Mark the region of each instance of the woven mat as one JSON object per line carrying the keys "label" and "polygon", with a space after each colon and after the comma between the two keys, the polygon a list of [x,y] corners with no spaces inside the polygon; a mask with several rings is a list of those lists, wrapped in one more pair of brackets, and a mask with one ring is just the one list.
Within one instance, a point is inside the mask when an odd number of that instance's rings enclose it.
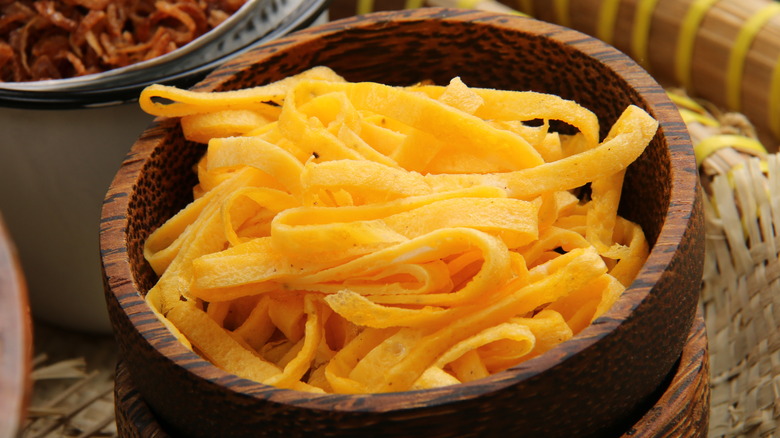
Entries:
{"label": "woven mat", "polygon": [[35,322],[34,331],[33,391],[28,409],[28,419],[20,435],[24,438],[63,437],[108,437],[117,436],[114,418],[113,380],[117,357],[117,348],[112,337],[108,335],[100,336],[74,333]]}

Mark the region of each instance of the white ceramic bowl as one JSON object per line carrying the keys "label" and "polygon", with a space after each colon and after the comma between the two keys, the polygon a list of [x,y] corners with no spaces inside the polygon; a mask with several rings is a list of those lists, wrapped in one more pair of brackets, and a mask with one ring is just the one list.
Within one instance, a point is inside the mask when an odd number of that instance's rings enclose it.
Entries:
{"label": "white ceramic bowl", "polygon": [[115,172],[135,138],[152,119],[131,102],[99,108],[60,110],[0,108],[0,130],[3,134],[0,148],[3,157],[0,161],[0,203],[8,228],[17,244],[22,265],[27,278],[31,305],[35,316],[54,324],[74,329],[106,332],[109,328],[100,278],[98,236],[101,201]]}

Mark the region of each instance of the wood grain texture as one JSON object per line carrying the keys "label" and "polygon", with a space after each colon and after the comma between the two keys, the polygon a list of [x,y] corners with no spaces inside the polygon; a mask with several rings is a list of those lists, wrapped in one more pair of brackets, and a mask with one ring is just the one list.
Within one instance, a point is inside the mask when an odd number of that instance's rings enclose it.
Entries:
{"label": "wood grain texture", "polygon": [[474,11],[429,8],[372,14],[335,21],[270,42],[228,62],[195,87],[201,91],[228,90],[269,83],[316,65],[327,65],[351,81],[364,80],[404,85],[427,79],[446,84],[456,74],[471,86],[550,92],[578,102],[598,114],[605,132],[629,103],[643,107],[660,122],[659,131],[644,154],[628,169],[620,213],[642,225],[653,247],[647,263],[629,289],[610,311],[573,339],[513,369],[479,381],[448,388],[382,395],[314,395],[264,386],[220,371],[177,343],[143,301],[143,295],[157,279],[142,257],[142,244],[147,235],[188,202],[195,179],[191,169],[204,147],[185,141],[175,120],[157,120],[135,143],[106,195],[101,232],[101,252],[109,311],[122,356],[134,384],[157,417],[166,420],[172,432],[190,436],[218,436],[228,428],[231,436],[400,436],[461,437],[521,433],[525,436],[566,437],[602,436],[626,430],[647,405],[676,362],[694,318],[702,272],[703,247],[702,204],[691,144],[683,122],[662,88],[628,57],[581,33],[527,18]]}
{"label": "wood grain texture", "polygon": [[[709,413],[709,358],[707,352],[707,337],[702,313],[698,312],[678,362],[673,369],[668,381],[659,388],[657,401],[641,417],[638,421],[622,434],[620,438],[697,438],[706,436]],[[171,436],[165,431],[133,385],[124,363],[120,361],[117,365],[115,384],[116,416],[119,436],[123,438],[167,438]]]}
{"label": "wood grain texture", "polygon": [[15,245],[0,214],[0,421],[0,437],[15,437],[26,417],[27,405],[31,392],[31,382],[30,378],[32,353],[32,323],[29,308],[26,281],[18,257]]}
{"label": "wood grain texture", "polygon": [[664,386],[657,402],[631,427],[620,438],[705,438],[708,433],[710,402],[710,386],[708,344],[703,313],[701,309],[697,314],[679,361],[668,384]]}
{"label": "wood grain texture", "polygon": [[165,431],[133,385],[127,370],[122,361],[119,361],[116,366],[114,385],[115,415],[118,436],[122,438],[170,438],[169,434]]}

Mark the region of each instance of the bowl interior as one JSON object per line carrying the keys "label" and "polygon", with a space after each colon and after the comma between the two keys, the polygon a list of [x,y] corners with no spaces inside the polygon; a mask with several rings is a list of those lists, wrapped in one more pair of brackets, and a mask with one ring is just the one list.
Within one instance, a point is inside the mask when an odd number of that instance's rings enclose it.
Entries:
{"label": "bowl interior", "polygon": [[[307,425],[318,430],[339,430],[349,412],[365,412],[375,424],[380,413],[438,407],[408,424],[438,417],[442,436],[468,428],[453,407],[478,398],[484,406],[509,402],[506,407],[489,407],[507,417],[490,426],[495,430],[534,430],[554,436],[587,436],[616,426],[617,417],[637,408],[660,383],[677,359],[694,314],[696,289],[700,247],[683,245],[697,206],[696,170],[684,124],[658,84],[627,57],[600,42],[571,30],[526,18],[463,10],[424,9],[357,16],[303,31],[259,47],[223,65],[195,87],[201,91],[230,90],[268,83],[319,65],[329,66],[348,80],[404,85],[428,79],[444,85],[455,75],[471,86],[553,93],[576,101],[598,114],[603,136],[629,103],[644,108],[660,122],[659,130],[646,152],[628,169],[620,214],[641,224],[653,249],[647,265],[622,299],[598,322],[573,339],[516,368],[479,381],[451,388],[375,396],[313,396],[267,387],[227,375],[178,345],[148,310],[141,298],[157,279],[143,258],[142,245],[148,234],[191,200],[191,188],[196,182],[192,167],[206,149],[184,139],[176,120],[159,120],[142,135],[109,190],[103,214],[106,225],[102,240],[109,305],[124,357],[151,355],[189,370],[176,374],[208,386],[209,390],[227,398],[235,396],[243,408],[264,399],[263,412],[239,427],[251,436],[251,427],[269,419],[278,410],[292,409]],[[641,358],[628,356],[623,365],[649,360],[640,371],[615,376],[615,388],[634,387],[612,394],[605,391],[602,371],[595,373],[586,365],[605,366],[611,359],[592,347],[600,343],[624,352],[631,348],[613,333],[632,319],[665,274],[674,258],[684,253],[693,267],[687,274],[695,278],[679,282],[682,292],[669,321],[652,338],[664,345]],[[586,381],[566,388],[567,404],[595,394],[594,409],[586,410],[588,417],[555,421],[557,415],[544,404],[545,397],[560,400],[561,389],[549,388],[550,372],[571,372],[560,384],[586,373]],[[146,373],[145,382],[135,381],[143,395],[148,387],[151,408],[171,417],[175,390],[151,396],[155,385],[171,386],[164,376]],[[147,367],[140,358],[127,360],[130,375]],[[537,401],[523,392],[523,382],[531,382]],[[196,434],[198,429],[177,421],[175,426]],[[289,421],[277,416],[274,424],[281,428]],[[322,412],[340,412],[338,417],[326,417]],[[635,341],[643,336],[632,330]]]}

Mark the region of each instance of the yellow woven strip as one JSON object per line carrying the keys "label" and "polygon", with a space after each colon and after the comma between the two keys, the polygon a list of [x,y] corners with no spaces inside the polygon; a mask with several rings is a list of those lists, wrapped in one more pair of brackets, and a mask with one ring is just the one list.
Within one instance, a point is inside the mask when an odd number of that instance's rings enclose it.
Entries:
{"label": "yellow woven strip", "polygon": [[708,157],[715,152],[724,148],[732,148],[749,153],[760,155],[765,155],[767,152],[763,145],[757,140],[747,137],[736,135],[717,135],[704,139],[694,146],[696,160],[699,165]]}
{"label": "yellow woven strip", "polygon": [[693,50],[695,44],[695,40],[702,20],[707,12],[718,0],[694,0],[684,18],[681,26],[676,53],[676,80],[684,87],[690,90],[691,78],[691,69]]}
{"label": "yellow woven strip", "polygon": [[667,95],[674,104],[679,107],[683,108],[687,108],[693,111],[701,113],[706,113],[706,109],[693,99],[686,95],[680,94],[676,92],[667,92]]}
{"label": "yellow woven strip", "polygon": [[405,5],[405,9],[414,9],[419,8],[423,6],[423,0],[406,0]]}
{"label": "yellow woven strip", "polygon": [[357,0],[356,9],[356,15],[366,14],[372,12],[373,10],[373,0]]}
{"label": "yellow woven strip", "polygon": [[658,0],[638,0],[634,20],[634,24],[631,37],[631,45],[633,58],[648,71],[650,70],[648,50],[651,24],[653,16]]}
{"label": "yellow woven strip", "polygon": [[[731,195],[733,196],[737,185],[737,181],[735,179],[735,175],[739,172],[747,172],[746,162],[739,162],[731,167],[726,174],[728,184],[731,189]],[[769,170],[769,166],[767,160],[760,160],[758,164],[760,171],[765,174],[768,174]],[[743,231],[744,234],[747,235],[747,231]],[[744,229],[744,222],[743,227]]]}
{"label": "yellow woven strip", "polygon": [[775,64],[772,76],[770,88],[770,96],[769,109],[768,113],[770,126],[772,132],[776,138],[780,138],[780,56]]}
{"label": "yellow woven strip", "polygon": [[601,40],[609,44],[613,44],[615,25],[621,0],[603,0],[599,15],[599,19],[597,29],[597,37]]}
{"label": "yellow woven strip", "polygon": [[698,123],[705,126],[717,127],[720,124],[716,120],[712,118],[688,109],[682,108],[679,110],[684,122],[688,125],[688,124],[692,123]]}
{"label": "yellow woven strip", "polygon": [[553,0],[554,2],[553,7],[554,5],[555,14],[558,24],[566,27],[570,27],[571,23],[569,13],[570,8],[569,5],[569,0]]}
{"label": "yellow woven strip", "polygon": [[773,17],[780,13],[780,3],[770,2],[748,19],[741,29],[731,49],[728,66],[726,79],[727,93],[727,104],[729,108],[734,111],[740,111],[741,103],[741,96],[742,80],[744,69],[744,65],[747,54],[756,36],[763,26]]}

